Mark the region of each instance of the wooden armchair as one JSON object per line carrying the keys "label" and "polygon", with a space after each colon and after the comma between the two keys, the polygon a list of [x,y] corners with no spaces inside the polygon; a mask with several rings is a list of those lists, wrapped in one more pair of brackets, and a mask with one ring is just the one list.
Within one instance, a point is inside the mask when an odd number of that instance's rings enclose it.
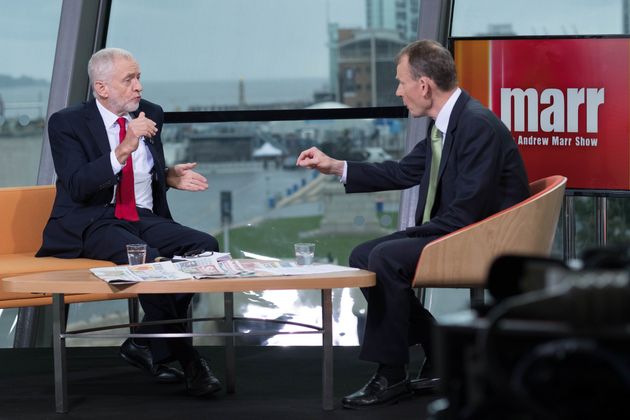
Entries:
{"label": "wooden armchair", "polygon": [[473,289],[483,287],[490,267],[496,257],[507,254],[518,255],[549,256],[563,200],[567,178],[563,176],[552,176],[530,183],[531,197],[511,207],[478,222],[451,233],[432,242],[425,247],[419,259],[412,287],[455,288],[471,288],[471,298],[480,296]]}

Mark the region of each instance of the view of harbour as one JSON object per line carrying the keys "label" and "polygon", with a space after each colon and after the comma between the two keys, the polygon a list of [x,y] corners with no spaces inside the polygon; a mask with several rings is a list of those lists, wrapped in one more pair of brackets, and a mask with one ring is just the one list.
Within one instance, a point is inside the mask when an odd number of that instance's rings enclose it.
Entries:
{"label": "view of harbour", "polygon": [[242,86],[244,99],[247,105],[269,104],[272,97],[274,103],[282,103],[301,102],[305,104],[312,104],[314,92],[325,89],[326,83],[325,79],[308,78],[310,79],[256,80],[195,81],[143,81],[143,97],[162,106],[165,111],[185,111],[200,107],[204,108],[234,106],[239,104],[239,86]]}
{"label": "view of harbour", "polygon": [[[199,107],[220,107],[233,106],[239,104],[239,86],[242,86],[244,98],[248,105],[269,104],[272,98],[275,103],[297,103],[312,104],[314,92],[326,89],[326,80],[317,78],[304,78],[302,79],[262,80],[189,81],[143,81],[143,97],[150,101],[161,105],[165,111],[186,111]],[[0,87],[0,97],[4,106],[4,118],[8,119],[26,116],[32,120],[45,117],[50,87],[47,81],[42,83]]]}
{"label": "view of harbour", "polygon": [[[169,190],[169,200],[174,218],[181,223],[218,236],[223,248],[229,247],[234,257],[242,257],[244,251],[284,258],[292,257],[292,243],[300,238],[299,233],[305,227],[293,227],[288,239],[280,237],[276,225],[286,220],[307,221],[314,224],[312,241],[318,244],[316,259],[347,265],[349,249],[360,242],[395,229],[399,202],[399,193],[345,195],[342,185],[333,177],[319,176],[313,171],[295,168],[295,161],[300,151],[315,145],[340,158],[377,161],[402,156],[404,120],[368,120],[295,121],[258,123],[179,124],[165,126],[162,135],[167,163],[171,165],[183,161],[198,161],[197,170],[209,180],[209,190],[197,193]],[[0,91],[5,103],[5,116],[0,127],[0,144],[11,153],[0,153],[0,183],[5,186],[35,184],[42,145],[43,113],[48,93],[47,86],[28,86]],[[235,296],[236,314],[266,319],[281,319],[308,324],[320,325],[319,292],[271,291],[259,293],[240,293]],[[166,111],[219,107],[219,97],[237,97],[239,82],[230,83],[145,83],[144,97],[163,105]],[[365,301],[359,290],[335,290],[333,294],[335,345],[356,345],[359,341],[361,320],[365,313]],[[126,321],[126,303],[113,301],[72,305],[69,322],[76,327]],[[257,90],[262,99],[271,88],[286,101],[312,103],[313,90],[322,87],[322,80],[296,81],[292,83],[260,83],[251,87],[248,103],[255,103]],[[223,312],[222,295],[203,295],[194,300],[195,316],[220,317]],[[322,339],[317,335],[300,335],[263,336],[256,344],[288,345],[292,343],[317,344]],[[229,192],[231,199],[231,223],[226,237],[221,218],[221,192]],[[448,298],[439,304],[439,312],[447,312],[463,300]],[[0,318],[1,324],[13,324],[15,311],[4,312]],[[348,244],[341,252],[325,247],[330,241]],[[216,325],[206,323],[194,327],[202,330],[212,330]],[[89,345],[84,340],[73,340],[70,345]],[[251,239],[239,243],[239,233]],[[235,102],[224,102],[222,106],[234,106]],[[215,98],[210,92],[219,92]]]}
{"label": "view of harbour", "polygon": [[[208,178],[209,190],[197,193],[169,190],[169,202],[175,219],[181,223],[218,236],[223,249],[227,247],[237,259],[243,251],[283,258],[292,257],[292,242],[300,240],[301,223],[311,223],[314,236],[308,240],[317,243],[316,259],[347,265],[348,252],[360,242],[396,229],[395,215],[398,211],[399,193],[345,195],[342,185],[333,177],[319,176],[313,171],[295,168],[295,161],[300,151],[315,145],[340,158],[377,161],[401,156],[404,148],[404,120],[365,120],[292,121],[257,123],[182,124],[164,126],[162,136],[168,165],[190,160],[198,162],[197,170]],[[48,96],[48,86],[26,86],[0,90],[3,99],[5,115],[0,126],[0,145],[10,153],[0,153],[0,184],[4,186],[31,185],[36,184],[42,141],[44,111]],[[227,82],[145,82],[143,97],[162,105],[166,111],[231,107],[238,106],[239,81]],[[319,292],[271,291],[259,293],[240,293],[235,296],[236,314],[266,319],[281,319],[308,324],[320,325]],[[362,320],[365,313],[365,301],[359,290],[344,290],[333,292],[334,340],[335,345],[356,345],[359,341]],[[314,106],[313,92],[323,87],[323,79],[290,80],[239,84],[246,94],[247,104],[263,103],[270,91],[284,102],[301,102],[306,106]],[[126,303],[113,301],[72,305],[69,323],[76,327],[101,324],[107,322],[125,322],[127,311]],[[194,302],[194,315],[202,317],[222,316],[223,310],[222,294],[200,295]],[[463,307],[466,293],[455,291],[447,294],[429,295],[430,305],[436,307],[436,315]],[[319,344],[321,336],[300,334],[268,336],[255,340],[258,345]],[[221,192],[230,192],[232,219],[226,238],[221,218]],[[13,330],[16,310],[0,313],[0,323]],[[281,235],[277,226],[287,220],[297,220],[297,225]],[[217,325],[205,323],[194,326],[199,330],[213,330]],[[332,242],[343,244],[343,250],[328,249],[326,245]],[[90,345],[85,340],[71,340],[69,345]],[[10,346],[10,337],[5,337],[0,345]],[[211,344],[220,340],[196,339]],[[324,106],[340,106],[327,102]]]}
{"label": "view of harbour", "polygon": [[[292,256],[292,242],[278,243],[281,239],[273,237],[273,220],[281,220],[306,218],[315,220],[315,227],[319,225],[331,203],[344,195],[343,188],[335,178],[320,176],[313,171],[295,168],[295,162],[298,152],[312,145],[327,147],[336,143],[346,147],[338,149],[345,154],[368,145],[387,145],[389,154],[399,155],[402,148],[399,123],[368,120],[354,121],[301,121],[276,123],[184,124],[165,126],[162,135],[168,164],[191,160],[198,162],[197,170],[209,179],[208,191],[194,193],[169,190],[169,201],[175,219],[183,224],[208,232],[220,238],[222,247],[228,246],[234,257],[242,257],[242,251],[261,253],[273,249],[274,257],[288,258]],[[0,140],[8,152],[0,155],[2,185],[24,185],[35,184],[42,144],[43,118],[37,106],[29,106],[40,101],[47,102],[47,93],[45,87],[23,88],[20,99],[19,88],[1,92],[6,108],[4,126],[6,130]],[[271,291],[259,293],[242,293],[235,296],[236,313],[245,316],[268,319],[281,319],[320,326],[319,292]],[[146,82],[144,96],[164,106],[165,110],[178,110],[218,105],[208,91],[219,90],[220,83],[208,83],[206,91],[193,83],[153,84]],[[335,290],[334,298],[335,345],[358,345],[359,318],[365,313],[365,302],[359,290]],[[72,305],[69,324],[76,327],[125,321],[127,310],[125,302],[102,302]],[[269,235],[269,245],[254,249],[232,237],[223,235],[220,198],[223,191],[231,194],[231,228],[260,231],[262,236]],[[399,194],[361,200],[358,212],[348,219],[360,232],[362,223],[378,224],[376,212],[397,213]],[[204,317],[222,316],[223,311],[222,295],[202,295],[194,301],[194,315]],[[303,83],[296,81],[285,86],[283,100],[309,102],[309,92],[321,87],[321,79]],[[262,337],[257,344],[287,345],[292,343],[317,344],[322,340],[319,336],[299,334]],[[338,257],[315,238],[309,239],[321,244],[316,252],[316,259],[347,265],[347,257]],[[389,216],[382,218],[385,225],[372,232],[371,236],[394,229],[393,220]],[[266,89],[262,83],[259,90],[272,89],[279,93],[281,84],[271,82]],[[12,102],[30,105],[11,112]],[[194,326],[200,330],[217,328],[210,323]],[[256,88],[252,88],[248,101],[254,104]],[[35,131],[26,135],[18,133],[18,127]],[[239,85],[235,82],[234,96],[222,92],[220,96],[235,97]],[[84,340],[73,340],[70,345],[88,345]],[[264,147],[272,153],[266,155],[255,154]],[[272,231],[261,227],[264,222],[270,222]],[[5,313],[3,323],[12,321]],[[333,219],[343,218],[332,213]]]}

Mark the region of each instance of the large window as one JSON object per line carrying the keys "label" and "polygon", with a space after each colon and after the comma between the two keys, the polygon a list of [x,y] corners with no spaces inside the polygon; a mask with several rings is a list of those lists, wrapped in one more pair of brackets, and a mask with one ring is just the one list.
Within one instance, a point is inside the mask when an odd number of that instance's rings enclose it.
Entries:
{"label": "large window", "polygon": [[[172,136],[180,140],[164,142],[171,160],[178,153],[187,154],[193,160],[200,161],[199,170],[210,180],[211,188],[204,193],[168,192],[175,218],[201,230],[209,231],[218,238],[222,248],[236,257],[243,257],[245,252],[283,258],[292,258],[292,243],[306,241],[316,243],[316,260],[347,265],[350,250],[359,243],[397,229],[400,194],[396,192],[372,194],[347,195],[337,179],[295,167],[297,153],[305,147],[316,145],[338,156],[364,160],[380,160],[384,157],[398,158],[403,152],[403,137],[405,120],[385,120],[339,120],[273,121],[261,123],[178,124],[167,127]],[[320,321],[319,292],[268,291],[270,292],[237,294],[236,312],[243,315],[316,324]],[[337,290],[335,294],[335,335],[335,344],[357,344],[359,319],[365,312],[365,302],[359,290]],[[221,296],[201,295],[195,305],[195,314],[215,317],[222,313]],[[278,336],[268,338],[268,344],[307,344],[320,339],[312,336]],[[221,224],[221,196],[226,193],[231,195],[231,222],[226,227]],[[178,152],[169,153],[171,147]]]}
{"label": "large window", "polygon": [[[210,189],[197,193],[169,190],[169,202],[175,219],[187,225],[212,234],[218,239],[222,250],[229,250],[233,256],[241,258],[248,253],[283,258],[292,258],[292,243],[307,241],[316,243],[316,261],[347,264],[351,248],[362,242],[397,229],[400,192],[347,195],[337,178],[295,167],[297,155],[304,148],[315,145],[335,156],[357,160],[375,161],[400,158],[404,152],[404,136],[407,119],[332,120],[167,124],[162,133],[167,164],[184,161],[198,161],[197,170],[209,180]],[[236,294],[235,309],[237,315],[314,324],[321,322],[318,291],[270,291]],[[359,338],[358,328],[365,313],[365,301],[359,290],[335,290],[334,306],[335,345],[357,345]],[[71,307],[69,327],[77,327],[89,317],[94,325],[115,319],[124,324],[127,315],[125,303],[113,301],[97,304],[75,304]],[[194,301],[194,314],[201,317],[215,317],[223,314],[222,294],[203,294]],[[255,343],[282,344],[317,344],[321,337],[306,335],[280,335],[259,340]],[[227,193],[230,197],[230,223],[222,224],[221,199]],[[214,325],[194,325],[199,331],[213,329]],[[72,345],[91,344],[83,340],[71,340]],[[201,342],[216,342],[208,339],[196,339]]]}
{"label": "large window", "polygon": [[45,0],[27,0],[19,2],[4,3],[0,15],[0,43],[2,47],[2,59],[0,63],[0,145],[0,186],[19,186],[36,184],[37,174],[42,144],[42,136],[47,106],[61,6],[61,2],[52,2]]}
{"label": "large window", "polygon": [[[400,192],[346,195],[340,180],[294,166],[299,152],[314,145],[338,159],[369,161],[400,158],[404,154],[407,113],[394,93],[396,88],[394,56],[415,34],[418,1],[411,0],[413,13],[400,13],[399,1],[377,11],[387,18],[371,19],[366,9],[367,0],[239,0],[189,1],[183,9],[179,4],[144,0],[112,1],[106,45],[131,50],[141,66],[144,98],[162,105],[167,113],[162,135],[167,164],[196,161],[200,172],[209,179],[210,188],[201,194],[169,190],[169,202],[176,221],[216,235],[223,249],[240,258],[247,252],[283,258],[292,258],[293,242],[316,242],[316,260],[347,264],[350,250],[360,242],[397,230]],[[234,299],[236,314],[314,324],[320,323],[319,292],[290,292],[238,293]],[[365,301],[359,290],[338,290],[334,292],[335,344],[357,345],[362,317],[365,313]],[[200,295],[194,302],[195,316],[215,316],[223,314],[222,295]],[[265,344],[318,344],[320,337],[282,335],[261,340]],[[108,303],[92,310],[94,320],[117,316],[124,322],[125,308]],[[72,305],[69,324],[85,319],[86,305]],[[222,199],[231,200],[229,224],[222,224]],[[145,15],[147,22],[140,31],[134,16]],[[210,326],[195,325],[196,329],[214,328]]]}
{"label": "large window", "polygon": [[[254,0],[191,0],[183,8],[178,2],[156,2],[148,0],[113,1],[107,45],[124,47],[134,53],[141,66],[145,83],[145,96],[158,102],[168,111],[268,108],[301,108],[313,103],[315,97],[323,99],[338,96],[337,43],[352,39],[366,32],[364,0],[323,1],[289,0],[258,1]],[[139,15],[146,16],[147,21],[139,31],[135,18]],[[361,60],[370,58],[364,55]]]}
{"label": "large window", "polygon": [[[169,200],[177,221],[211,233],[237,258],[245,252],[290,258],[292,242],[306,240],[317,242],[317,258],[346,265],[349,252],[358,242],[398,229],[399,193],[345,195],[339,181],[293,166],[299,151],[314,144],[337,158],[357,160],[398,159],[404,152],[407,112],[393,93],[396,86],[394,56],[403,45],[416,38],[420,0],[191,0],[186,2],[143,0],[112,0],[107,22],[82,26],[81,40],[92,41],[94,28],[108,27],[105,45],[126,48],[136,56],[142,69],[143,97],[163,106],[167,112],[163,135],[167,162],[197,161],[211,188],[203,193],[169,192]],[[0,65],[0,186],[36,184],[39,159],[61,2],[28,0],[4,6],[0,19],[0,41],[3,46],[3,60]],[[498,0],[454,0],[450,32],[451,37],[629,34],[630,0],[575,0],[518,2]],[[318,294],[274,292],[236,295],[236,313],[260,317],[289,319],[309,323],[317,321]],[[358,290],[334,291],[336,344],[356,344],[366,303]],[[126,303],[121,301],[71,305],[69,323],[71,328],[86,322],[93,326],[116,319],[126,321]],[[594,199],[576,196],[578,251],[594,244]],[[609,241],[617,243],[628,241],[627,198],[609,199]],[[436,316],[463,308],[467,299],[438,293],[429,296],[428,305]],[[203,317],[222,313],[220,295],[206,295],[195,300],[195,314]],[[0,346],[10,346],[16,310],[0,312]],[[221,223],[221,198],[231,197],[231,220],[226,226]],[[265,337],[267,344],[286,344],[285,338]],[[555,248],[559,253],[561,238],[557,236]],[[91,344],[79,339],[71,344]]]}
{"label": "large window", "polygon": [[[0,187],[32,185],[36,184],[50,84],[61,6],[61,2],[53,2],[46,0],[25,0],[20,2],[9,2],[3,3],[0,15],[0,41],[2,58],[0,62]],[[6,310],[0,309],[0,347],[12,347],[17,309]]]}

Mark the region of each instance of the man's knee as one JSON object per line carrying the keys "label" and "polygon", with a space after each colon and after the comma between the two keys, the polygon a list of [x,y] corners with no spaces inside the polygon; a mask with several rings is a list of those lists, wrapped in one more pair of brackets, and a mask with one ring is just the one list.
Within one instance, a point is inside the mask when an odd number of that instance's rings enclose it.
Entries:
{"label": "man's knee", "polygon": [[379,272],[381,270],[385,270],[389,271],[393,270],[396,263],[396,255],[392,253],[392,250],[387,247],[387,244],[379,244],[371,250],[368,260],[367,265],[367,269],[371,271]]}
{"label": "man's knee", "polygon": [[351,267],[364,269],[367,268],[367,256],[366,251],[362,249],[360,245],[353,249],[349,257],[349,266]]}
{"label": "man's knee", "polygon": [[219,245],[217,239],[212,236],[208,234],[202,233],[198,241],[197,248],[206,251],[219,251]]}

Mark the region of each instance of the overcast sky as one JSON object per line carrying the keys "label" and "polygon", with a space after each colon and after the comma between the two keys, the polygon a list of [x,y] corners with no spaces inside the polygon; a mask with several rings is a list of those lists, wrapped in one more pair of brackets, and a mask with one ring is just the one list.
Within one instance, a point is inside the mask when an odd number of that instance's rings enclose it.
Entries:
{"label": "overcast sky", "polygon": [[486,32],[489,24],[510,23],[515,32],[520,35],[565,35],[588,34],[619,34],[622,29],[622,20],[621,16],[622,4],[629,0],[455,0],[453,23],[453,36],[472,36],[476,34]]}
{"label": "overcast sky", "polygon": [[3,9],[0,13],[0,73],[16,77],[24,75],[50,80],[61,7],[61,1],[31,0],[10,1],[4,0],[1,5]]}
{"label": "overcast sky", "polygon": [[[365,27],[365,0],[181,0],[177,1],[155,0],[113,0],[107,45],[129,49],[140,62],[144,80],[180,80],[255,79],[298,77],[328,77],[327,21],[339,23],[343,27]],[[0,64],[0,74],[21,75],[50,79],[61,0],[21,0],[4,4],[10,8],[10,13],[0,13],[0,44],[3,58]]]}
{"label": "overcast sky", "polygon": [[[337,22],[342,27],[365,27],[365,0],[113,0],[108,45],[129,49],[140,62],[144,80],[201,80],[291,78],[313,77],[328,78],[327,22]],[[518,34],[597,34],[621,32],[621,6],[624,0],[461,0],[455,0],[454,35],[470,36],[487,30],[489,24],[510,23]],[[0,14],[0,74],[50,79],[62,0],[3,0],[3,10]]]}

